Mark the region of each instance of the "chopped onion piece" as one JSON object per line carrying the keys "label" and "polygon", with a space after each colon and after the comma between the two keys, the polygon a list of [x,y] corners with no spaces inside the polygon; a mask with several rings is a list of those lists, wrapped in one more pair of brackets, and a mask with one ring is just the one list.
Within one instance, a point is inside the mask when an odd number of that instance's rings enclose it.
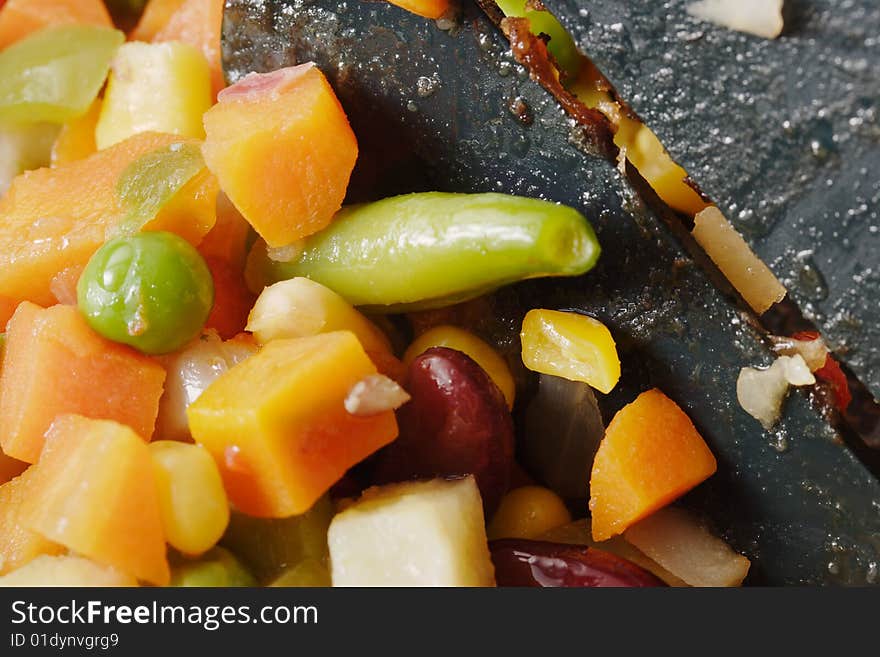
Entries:
{"label": "chopped onion piece", "polygon": [[688,587],[687,583],[636,548],[621,536],[615,536],[605,541],[597,542],[592,539],[591,518],[586,518],[552,529],[540,536],[540,540],[575,545],[581,545],[595,548],[608,552],[633,563],[650,572],[672,587]]}
{"label": "chopped onion piece", "polygon": [[743,409],[761,422],[765,429],[769,430],[779,419],[783,402],[791,385],[799,386],[815,384],[815,379],[801,354],[793,356],[780,356],[768,369],[742,368],[737,381],[737,397]]}
{"label": "chopped onion piece", "polygon": [[742,237],[733,227],[716,206],[710,206],[696,215],[692,235],[707,254],[755,312],[760,315],[785,297],[787,291],[767,266],[754,253]]}
{"label": "chopped onion piece", "polygon": [[161,358],[167,372],[163,395],[160,401],[156,430],[157,438],[169,440],[186,440],[191,438],[186,412],[187,407],[197,399],[208,386],[222,374],[257,351],[257,346],[249,339],[237,337],[224,342],[212,328],[180,351]]}
{"label": "chopped onion piece", "polygon": [[723,27],[769,39],[777,38],[781,33],[783,28],[783,17],[782,12],[783,0],[701,0],[690,4],[687,8],[688,13],[699,19],[714,23]]}
{"label": "chopped onion piece", "polygon": [[357,416],[372,416],[390,410],[395,410],[411,399],[410,395],[392,379],[381,374],[369,375],[353,385],[344,401],[345,410],[350,414]]}
{"label": "chopped onion piece", "polygon": [[280,247],[267,247],[266,252],[270,260],[277,262],[291,262],[297,259],[304,252],[304,241],[300,240]]}
{"label": "chopped onion piece", "polygon": [[697,587],[739,587],[751,568],[749,559],[737,553],[725,542],[711,533],[698,521],[684,510],[673,507],[666,507],[630,527],[623,535],[626,540],[651,559],[690,585]]}
{"label": "chopped onion piece", "polygon": [[824,367],[829,353],[827,346],[821,336],[811,340],[805,340],[779,336],[770,336],[774,351],[777,353],[788,356],[801,355],[811,371],[814,372]]}

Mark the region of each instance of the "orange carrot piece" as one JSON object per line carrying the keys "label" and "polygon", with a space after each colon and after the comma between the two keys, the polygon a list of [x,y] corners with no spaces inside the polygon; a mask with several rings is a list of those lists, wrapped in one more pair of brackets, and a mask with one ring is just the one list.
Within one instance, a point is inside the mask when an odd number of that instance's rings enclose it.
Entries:
{"label": "orange carrot piece", "polygon": [[589,505],[592,516],[592,533],[594,540],[601,541],[621,533],[631,525],[671,502],[716,472],[716,460],[689,418],[675,403],[656,388],[643,393],[614,416],[600,445],[593,464],[590,485],[591,496]]}
{"label": "orange carrot piece", "polygon": [[[142,156],[171,144],[191,141],[174,135],[154,133],[142,133],[84,159],[53,169],[41,169],[27,172],[15,178],[8,192],[0,201],[0,295],[19,301],[26,300],[43,305],[51,305],[55,300],[50,288],[51,280],[58,272],[75,265],[84,266],[92,255],[127,217],[117,192],[117,184],[126,167]],[[176,233],[196,245],[214,225],[217,182],[205,169],[186,184],[145,228],[151,230],[168,230]]]}
{"label": "orange carrot piece", "polygon": [[208,256],[205,260],[213,277],[215,294],[213,307],[206,323],[206,328],[214,328],[225,341],[244,331],[248,319],[248,315],[257,297],[247,287],[242,269],[236,267],[225,260]]}
{"label": "orange carrot piece", "polygon": [[368,416],[355,416],[346,411],[344,401],[353,384],[377,372],[354,334],[345,330],[303,338],[271,340],[257,352],[216,379],[187,410],[190,428],[194,439],[212,453],[221,471],[229,498],[238,509],[250,515],[266,517],[285,517],[305,512],[354,465],[394,439],[398,431],[394,414],[391,410]]}
{"label": "orange carrot piece", "polygon": [[8,297],[0,296],[0,333],[4,332],[7,323],[14,313],[18,305],[18,301],[15,300]]}
{"label": "orange carrot piece", "polygon": [[128,425],[146,439],[152,435],[166,372],[158,363],[128,347],[104,339],[90,329],[75,307],[59,305],[45,309],[28,302],[21,304],[8,324],[7,339],[0,379],[0,444],[7,455],[31,463],[37,461],[44,442],[44,434],[56,416],[67,413],[75,413],[95,418],[112,419]]}
{"label": "orange carrot piece", "polygon": [[417,15],[431,19],[438,19],[450,11],[451,4],[450,0],[388,0],[388,2]]}
{"label": "orange carrot piece", "polygon": [[218,103],[204,115],[207,136],[203,150],[206,163],[218,178],[220,186],[242,214],[271,247],[284,246],[319,231],[328,225],[341,206],[357,156],[357,142],[346,116],[330,84],[314,64],[308,63],[262,75],[251,75],[220,93]]}
{"label": "orange carrot piece", "polygon": [[176,11],[184,4],[185,0],[149,0],[142,13],[138,23],[129,35],[130,40],[149,42],[164,28]]}
{"label": "orange carrot piece", "polygon": [[149,449],[142,439],[129,428],[112,421],[90,419],[76,415],[59,416],[47,432],[45,446],[27,484],[27,498],[22,509],[22,520],[29,529],[86,557],[153,584],[166,585],[170,579],[156,483]]}

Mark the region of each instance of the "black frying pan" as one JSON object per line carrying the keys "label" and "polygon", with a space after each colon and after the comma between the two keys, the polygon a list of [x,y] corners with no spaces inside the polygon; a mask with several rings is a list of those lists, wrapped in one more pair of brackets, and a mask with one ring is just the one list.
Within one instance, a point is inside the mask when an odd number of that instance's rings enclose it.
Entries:
{"label": "black frying pan", "polygon": [[503,36],[476,6],[465,1],[460,20],[452,29],[442,30],[434,23],[384,3],[326,0],[228,0],[224,29],[224,62],[229,79],[313,59],[329,77],[357,133],[362,153],[350,193],[352,201],[427,189],[465,192],[498,191],[547,198],[577,207],[592,220],[604,250],[599,265],[582,279],[530,281],[495,294],[493,316],[483,328],[486,335],[513,349],[521,315],[534,306],[583,310],[608,324],[618,342],[623,368],[621,384],[600,402],[606,418],[642,390],[657,385],[686,409],[718,457],[719,472],[682,502],[706,517],[733,545],[753,559],[751,583],[869,583],[880,561],[880,484],[805,396],[793,394],[776,432],[768,435],[736,402],[735,383],[740,367],[770,363],[771,357],[754,320],[692,256],[694,244],[634,171],[625,177],[598,150],[590,138],[512,58]]}

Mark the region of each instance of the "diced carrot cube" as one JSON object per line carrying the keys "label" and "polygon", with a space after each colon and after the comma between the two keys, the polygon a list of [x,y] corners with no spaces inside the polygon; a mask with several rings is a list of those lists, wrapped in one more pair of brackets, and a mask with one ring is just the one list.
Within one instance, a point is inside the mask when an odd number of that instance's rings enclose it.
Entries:
{"label": "diced carrot cube", "polygon": [[346,116],[328,81],[314,64],[308,63],[262,75],[252,74],[220,93],[218,103],[203,116],[207,136],[203,150],[208,167],[215,173],[223,190],[247,220],[271,247],[283,246],[314,233],[327,226],[341,206],[357,156],[357,143]]}
{"label": "diced carrot cube", "polygon": [[592,516],[592,533],[594,540],[601,541],[621,533],[631,525],[671,502],[716,472],[715,458],[687,415],[675,403],[656,388],[643,393],[614,416],[599,447],[593,465],[590,483],[590,509]]}
{"label": "diced carrot cube", "polygon": [[369,416],[354,416],[345,411],[344,401],[353,384],[377,372],[354,333],[339,331],[304,338],[272,340],[257,353],[220,376],[187,410],[193,438],[210,451],[219,465],[230,499],[237,508],[250,515],[269,517],[286,517],[304,512],[354,465],[397,437],[397,426],[393,410]]}
{"label": "diced carrot cube", "polygon": [[[75,265],[84,266],[92,255],[127,217],[117,190],[117,183],[128,166],[143,156],[176,143],[192,142],[177,136],[155,133],[143,133],[84,159],[53,169],[41,169],[24,173],[15,179],[7,193],[0,201],[0,296],[47,305],[55,302],[49,284],[57,272]],[[202,171],[181,188],[145,228],[149,230],[170,230],[197,245],[215,222],[216,180],[206,171]]]}
{"label": "diced carrot cube", "polygon": [[151,457],[146,443],[128,427],[111,421],[90,419],[75,415],[65,415],[57,418],[47,433],[45,447],[27,482],[27,500],[23,503],[22,518],[28,528],[77,553],[153,584],[164,585],[170,580],[156,484]]}
{"label": "diced carrot cube", "polygon": [[31,463],[37,460],[43,445],[45,432],[58,414],[75,413],[89,417],[115,420],[129,426],[147,440],[152,435],[166,372],[158,363],[128,347],[104,339],[91,330],[75,307],[59,305],[44,309],[28,302],[21,304],[9,323],[2,370],[0,374],[0,444],[7,455]]}
{"label": "diced carrot cube", "polygon": [[390,3],[417,15],[431,19],[437,19],[441,17],[449,11],[451,6],[450,0],[388,0]]}

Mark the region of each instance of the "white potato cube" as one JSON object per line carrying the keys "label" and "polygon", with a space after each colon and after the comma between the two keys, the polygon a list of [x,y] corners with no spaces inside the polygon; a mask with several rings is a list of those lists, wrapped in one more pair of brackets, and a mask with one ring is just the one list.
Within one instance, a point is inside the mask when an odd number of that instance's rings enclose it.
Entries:
{"label": "white potato cube", "polygon": [[454,480],[437,479],[423,482],[409,482],[371,488],[355,503],[333,519],[328,536],[332,568],[332,586],[495,586],[494,571],[488,548],[481,498],[473,477]]}
{"label": "white potato cube", "polygon": [[43,555],[34,559],[25,565],[5,575],[0,578],[0,587],[120,587],[137,586],[135,579],[112,568],[78,556],[70,555],[49,556]]}

